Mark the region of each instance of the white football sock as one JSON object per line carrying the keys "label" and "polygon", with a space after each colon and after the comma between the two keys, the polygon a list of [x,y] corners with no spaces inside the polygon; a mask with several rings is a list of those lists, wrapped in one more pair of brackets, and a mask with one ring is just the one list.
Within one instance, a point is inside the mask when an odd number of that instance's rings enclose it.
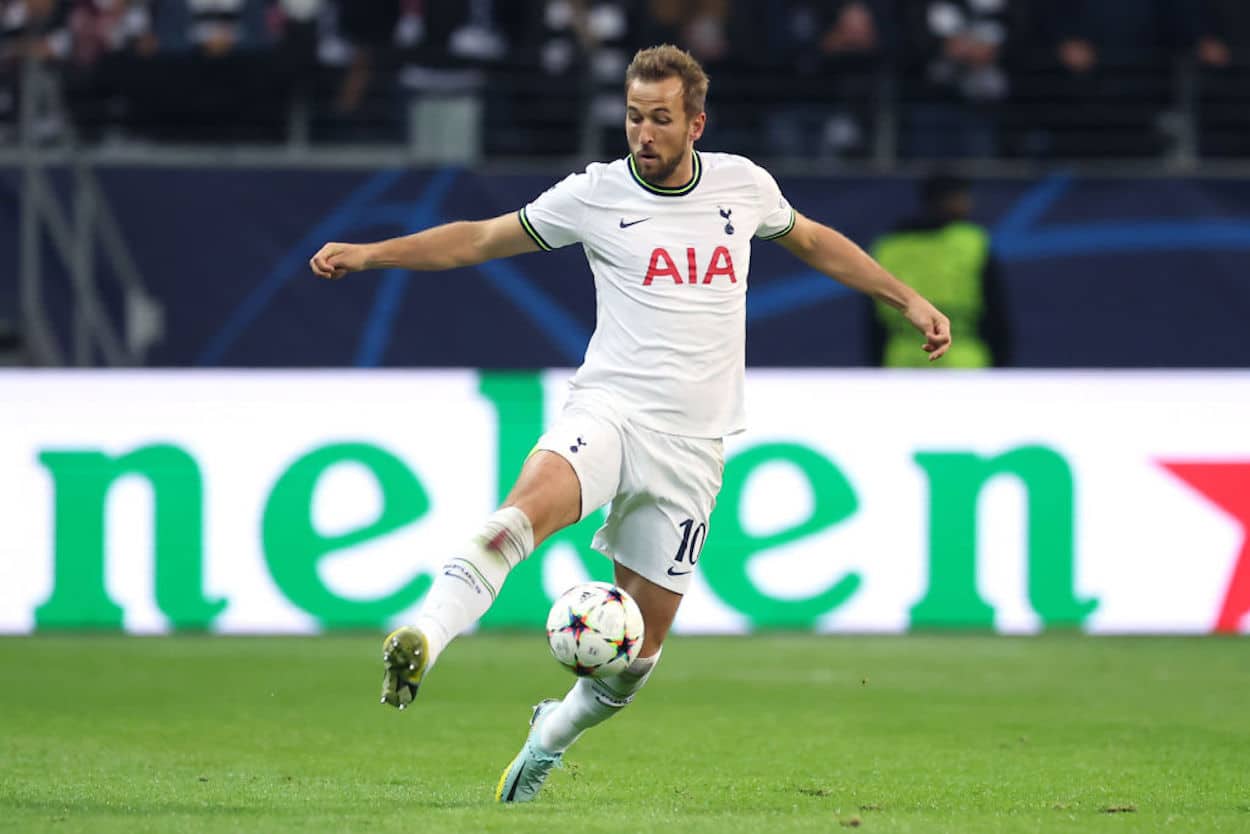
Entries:
{"label": "white football sock", "polygon": [[639,657],[617,676],[602,679],[580,678],[566,695],[562,702],[544,718],[540,727],[539,745],[550,753],[562,753],[586,730],[610,718],[630,703],[635,695],[646,682],[659,659],[661,651],[649,657]]}
{"label": "white football sock", "polygon": [[428,641],[431,666],[449,642],[480,619],[494,601],[510,570],[534,550],[532,523],[524,513],[516,507],[505,507],[489,517],[480,534],[476,536],[464,553],[450,559],[436,577],[412,625],[423,631]]}

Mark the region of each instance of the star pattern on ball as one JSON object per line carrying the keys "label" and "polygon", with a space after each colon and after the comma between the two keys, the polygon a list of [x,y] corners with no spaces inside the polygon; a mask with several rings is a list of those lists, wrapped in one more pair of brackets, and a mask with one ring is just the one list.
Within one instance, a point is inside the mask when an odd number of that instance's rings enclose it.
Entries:
{"label": "star pattern on ball", "polygon": [[628,657],[633,648],[636,644],[637,640],[626,634],[620,640],[613,643],[616,649],[616,653],[613,659],[614,661],[623,657]]}
{"label": "star pattern on ball", "polygon": [[619,588],[613,587],[605,592],[605,595],[608,600],[623,604],[623,595]]}
{"label": "star pattern on ball", "polygon": [[583,615],[579,613],[569,610],[568,619],[567,624],[561,627],[559,631],[572,633],[575,638],[579,638],[589,627]]}

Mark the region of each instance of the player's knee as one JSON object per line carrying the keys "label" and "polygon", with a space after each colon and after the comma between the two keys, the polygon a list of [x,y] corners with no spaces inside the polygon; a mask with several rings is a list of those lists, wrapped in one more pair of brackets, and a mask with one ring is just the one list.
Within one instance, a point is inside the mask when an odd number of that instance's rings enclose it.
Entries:
{"label": "player's knee", "polygon": [[579,521],[582,509],[582,492],[579,477],[569,462],[559,454],[545,450],[537,450],[526,464],[519,479],[504,501],[504,509],[515,508],[524,512],[532,523],[531,528],[536,546],[552,533]]}

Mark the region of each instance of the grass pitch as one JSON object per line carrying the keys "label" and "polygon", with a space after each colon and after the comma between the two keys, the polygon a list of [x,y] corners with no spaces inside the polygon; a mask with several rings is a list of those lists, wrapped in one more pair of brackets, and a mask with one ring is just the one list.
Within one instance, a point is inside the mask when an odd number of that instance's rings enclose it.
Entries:
{"label": "grass pitch", "polygon": [[855,828],[867,832],[1250,832],[1250,643],[1243,639],[1091,639],[1070,635],[1020,639],[984,636],[673,638],[651,682],[632,708],[583,737],[536,803],[509,808],[492,803],[497,776],[523,741],[531,703],[563,692],[572,680],[546,656],[541,635],[473,637],[456,642],[432,673],[412,710],[401,713],[378,704],[380,635],[284,639],[63,636],[0,639],[0,830],[27,832],[300,832],[434,833],[439,832],[829,832]]}

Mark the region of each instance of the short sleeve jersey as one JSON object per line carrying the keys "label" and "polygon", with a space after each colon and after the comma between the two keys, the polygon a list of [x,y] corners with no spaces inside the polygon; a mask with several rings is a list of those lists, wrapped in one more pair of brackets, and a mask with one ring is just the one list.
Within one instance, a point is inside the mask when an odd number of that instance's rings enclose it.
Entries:
{"label": "short sleeve jersey", "polygon": [[752,238],[777,239],[792,231],[796,215],[771,175],[748,159],[736,155],[695,152],[692,179],[681,187],[659,188],[643,180],[630,158],[589,165],[585,172],[569,176],[520,210],[520,223],[544,251],[581,243],[594,275],[598,318],[582,364],[571,381],[572,389],[610,397],[617,409],[641,424],[666,433],[696,437],[720,437],[744,429],[745,302]]}

